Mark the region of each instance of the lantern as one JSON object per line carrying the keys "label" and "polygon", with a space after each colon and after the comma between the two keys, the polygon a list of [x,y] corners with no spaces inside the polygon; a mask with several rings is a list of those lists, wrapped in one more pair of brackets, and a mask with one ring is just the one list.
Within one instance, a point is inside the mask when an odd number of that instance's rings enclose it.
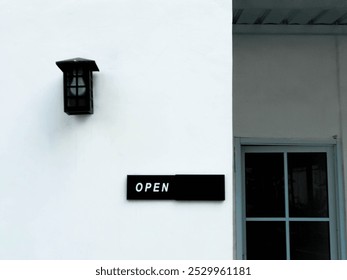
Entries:
{"label": "lantern", "polygon": [[87,59],[79,58],[73,58],[75,59],[70,59],[56,62],[56,65],[62,70],[64,77],[64,112],[69,115],[88,114],[93,114],[93,71],[99,71],[95,61]]}

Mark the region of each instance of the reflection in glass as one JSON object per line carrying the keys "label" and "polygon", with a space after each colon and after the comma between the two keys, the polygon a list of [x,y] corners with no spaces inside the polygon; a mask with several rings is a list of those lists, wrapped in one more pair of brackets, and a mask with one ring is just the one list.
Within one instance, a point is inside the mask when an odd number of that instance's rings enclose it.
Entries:
{"label": "reflection in glass", "polygon": [[286,259],[286,247],[285,226],[285,222],[270,222],[248,221],[246,223],[247,245],[246,243],[247,253],[247,260],[282,260]]}
{"label": "reflection in glass", "polygon": [[329,230],[329,222],[309,222],[290,222],[290,236],[291,258],[293,260],[325,260],[330,259],[330,253]]}
{"label": "reflection in glass", "polygon": [[284,217],[285,213],[284,192],[284,158],[283,153],[245,153],[245,164],[246,180],[245,184],[246,188],[246,217]]}
{"label": "reflection in glass", "polygon": [[288,153],[288,165],[289,187],[289,201],[290,217],[328,217],[328,204],[327,181],[327,161],[325,153]]}

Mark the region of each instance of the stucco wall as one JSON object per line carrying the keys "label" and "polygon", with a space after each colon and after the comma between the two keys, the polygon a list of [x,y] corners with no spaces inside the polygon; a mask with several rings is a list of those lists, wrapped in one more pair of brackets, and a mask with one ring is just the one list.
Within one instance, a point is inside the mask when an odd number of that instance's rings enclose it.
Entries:
{"label": "stucco wall", "polygon": [[[0,8],[1,67],[0,154],[0,259],[214,259],[233,258],[232,196],[231,6],[231,1],[217,0],[163,0],[128,0],[48,1],[44,0],[22,1],[4,1]],[[126,175],[131,174],[172,174],[217,173],[226,175],[226,202],[212,202],[180,203],[172,201],[135,202],[126,200]],[[68,116],[63,111],[62,86],[62,74],[54,62],[75,57],[94,59],[101,70],[94,74],[94,116]]]}

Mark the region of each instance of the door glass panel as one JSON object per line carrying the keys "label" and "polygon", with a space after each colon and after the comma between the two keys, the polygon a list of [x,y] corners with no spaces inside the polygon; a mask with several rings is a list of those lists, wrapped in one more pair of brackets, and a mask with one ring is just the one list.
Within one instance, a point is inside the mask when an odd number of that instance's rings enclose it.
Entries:
{"label": "door glass panel", "polygon": [[246,193],[246,217],[284,217],[285,213],[284,192],[284,157],[283,153],[245,153],[245,171],[246,175],[245,179]]}
{"label": "door glass panel", "polygon": [[288,153],[289,201],[290,217],[328,217],[328,200],[327,177],[327,162],[326,153]]}
{"label": "door glass panel", "polygon": [[247,259],[252,260],[282,260],[286,259],[286,247],[285,226],[285,222],[272,222],[246,221],[247,242],[246,246],[247,250]]}
{"label": "door glass panel", "polygon": [[294,260],[325,260],[330,259],[330,253],[329,230],[329,222],[309,222],[290,222],[290,237],[291,259]]}
{"label": "door glass panel", "polygon": [[337,228],[333,229],[335,213],[329,204],[328,188],[334,187],[333,179],[330,175],[328,184],[328,154],[327,149],[304,147],[294,148],[287,146],[282,149],[277,146],[272,149],[268,147],[255,146],[250,148],[245,147],[244,154],[244,171],[245,227],[246,244],[244,253],[248,259],[258,260],[272,260],[289,258],[293,260],[322,260],[336,258],[333,232]]}

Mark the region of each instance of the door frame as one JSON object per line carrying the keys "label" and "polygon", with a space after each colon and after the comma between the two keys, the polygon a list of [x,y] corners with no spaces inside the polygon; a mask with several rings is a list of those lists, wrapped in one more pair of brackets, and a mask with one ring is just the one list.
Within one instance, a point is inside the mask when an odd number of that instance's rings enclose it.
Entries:
{"label": "door frame", "polygon": [[280,147],[285,146],[300,147],[307,148],[312,147],[331,148],[331,163],[328,167],[331,171],[334,183],[333,189],[334,193],[334,197],[329,198],[329,203],[333,198],[335,216],[336,240],[336,246],[337,250],[335,255],[337,259],[346,259],[346,233],[345,194],[343,180],[343,172],[341,142],[337,139],[318,140],[304,139],[280,139],[258,138],[250,138],[234,137],[234,227],[235,243],[234,258],[241,260],[245,259],[246,238],[245,237],[245,211],[242,162],[242,146],[269,146],[273,147],[278,146]]}

